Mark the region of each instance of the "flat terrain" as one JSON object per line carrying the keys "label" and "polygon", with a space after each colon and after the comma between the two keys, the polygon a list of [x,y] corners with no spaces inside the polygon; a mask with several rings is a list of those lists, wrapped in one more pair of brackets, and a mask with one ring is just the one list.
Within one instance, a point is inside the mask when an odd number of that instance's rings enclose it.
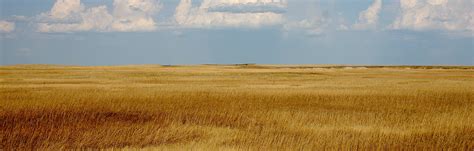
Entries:
{"label": "flat terrain", "polygon": [[31,65],[17,65],[15,66],[0,66],[0,149],[68,149],[75,148],[183,150],[265,150],[270,149],[293,150],[319,150],[323,149],[338,150],[386,150],[415,149],[438,150],[444,149],[467,150],[474,150],[474,67],[374,67],[305,66],[215,65],[185,66],[165,66],[155,65],[100,67]]}

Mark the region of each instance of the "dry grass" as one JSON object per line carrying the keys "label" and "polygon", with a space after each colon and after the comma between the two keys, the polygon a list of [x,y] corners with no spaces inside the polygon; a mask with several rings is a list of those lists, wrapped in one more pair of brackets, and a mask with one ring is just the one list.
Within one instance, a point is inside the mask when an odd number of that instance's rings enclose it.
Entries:
{"label": "dry grass", "polygon": [[20,65],[16,66],[0,66],[0,149],[67,149],[78,148],[176,150],[184,149],[205,150],[264,150],[269,149],[292,150],[399,150],[404,149],[443,150],[474,150],[474,71],[472,67],[388,67],[353,67],[349,68],[326,66],[261,66],[253,65],[221,66],[212,65],[198,66],[154,66],[150,65],[110,67],[49,66],[43,65]]}

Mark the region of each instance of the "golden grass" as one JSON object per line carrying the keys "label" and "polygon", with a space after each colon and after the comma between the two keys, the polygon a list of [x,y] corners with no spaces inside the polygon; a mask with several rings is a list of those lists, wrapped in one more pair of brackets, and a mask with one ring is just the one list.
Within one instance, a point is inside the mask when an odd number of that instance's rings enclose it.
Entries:
{"label": "golden grass", "polygon": [[474,71],[472,67],[354,67],[312,66],[205,65],[201,66],[161,66],[157,65],[98,67],[32,65],[18,65],[16,66],[0,66],[0,149],[46,149],[50,150],[88,148],[115,149],[186,150],[264,150],[272,149],[287,150],[398,150],[406,149],[441,150],[474,150]]}

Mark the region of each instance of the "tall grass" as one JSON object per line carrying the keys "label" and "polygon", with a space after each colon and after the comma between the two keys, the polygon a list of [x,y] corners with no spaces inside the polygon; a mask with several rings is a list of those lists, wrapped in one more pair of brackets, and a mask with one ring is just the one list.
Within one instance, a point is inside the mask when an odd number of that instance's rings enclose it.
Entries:
{"label": "tall grass", "polygon": [[144,149],[171,150],[175,149],[220,150],[232,149],[243,150],[264,150],[271,149],[294,150],[400,150],[404,149],[437,150],[474,150],[474,72],[473,68],[406,69],[401,67],[355,68],[330,68],[278,66],[178,66],[174,67],[150,66],[93,67],[24,65],[0,67],[0,148],[5,150],[16,149],[77,149],[81,148],[122,149]]}

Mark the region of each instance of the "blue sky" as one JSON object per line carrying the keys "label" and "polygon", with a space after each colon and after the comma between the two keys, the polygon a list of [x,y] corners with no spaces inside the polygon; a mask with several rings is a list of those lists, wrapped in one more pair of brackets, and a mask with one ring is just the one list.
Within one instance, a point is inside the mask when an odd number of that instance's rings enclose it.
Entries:
{"label": "blue sky", "polygon": [[474,4],[471,0],[291,0],[149,0],[1,0],[0,4],[0,64],[48,64],[93,65],[154,64],[258,63],[263,64],[369,64],[392,65],[474,65]]}

